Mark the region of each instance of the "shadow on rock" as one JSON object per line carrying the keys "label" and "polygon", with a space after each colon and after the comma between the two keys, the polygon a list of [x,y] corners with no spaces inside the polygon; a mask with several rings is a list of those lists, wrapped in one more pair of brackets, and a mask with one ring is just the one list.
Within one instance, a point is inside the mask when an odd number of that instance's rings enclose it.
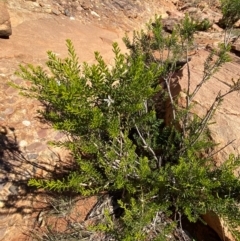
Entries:
{"label": "shadow on rock", "polygon": [[[40,162],[30,161],[26,153],[19,147],[14,128],[1,127],[0,132],[0,207],[1,205],[0,214],[0,220],[4,220],[7,216],[17,214],[21,215],[23,217],[28,216],[38,221],[37,218],[40,212],[47,212],[53,210],[52,200],[61,199],[61,197],[65,196],[71,197],[72,200],[79,195],[72,193],[61,193],[61,195],[56,193],[46,191],[42,189],[38,189],[28,186],[29,179],[34,177],[38,178],[42,178],[46,176],[52,179],[60,179],[67,175],[74,167],[76,170],[76,165],[72,164],[70,156],[66,161],[61,160],[60,156],[56,153],[54,153],[57,158],[57,165],[49,165],[49,162]],[[44,175],[40,177],[42,172]],[[2,226],[1,221],[0,226]]]}

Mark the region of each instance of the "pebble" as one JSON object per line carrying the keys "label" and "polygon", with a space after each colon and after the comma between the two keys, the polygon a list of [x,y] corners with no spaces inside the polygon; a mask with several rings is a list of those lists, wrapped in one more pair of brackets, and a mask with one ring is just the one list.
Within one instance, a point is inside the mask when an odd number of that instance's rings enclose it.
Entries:
{"label": "pebble", "polygon": [[26,147],[28,144],[28,142],[24,140],[22,140],[19,142],[19,146],[22,147]]}
{"label": "pebble", "polygon": [[37,153],[31,153],[27,155],[27,156],[29,160],[33,160],[37,159],[38,155]]}
{"label": "pebble", "polygon": [[84,9],[80,6],[79,6],[75,9],[78,11],[83,11]]}
{"label": "pebble", "polygon": [[48,131],[47,129],[39,129],[37,132],[38,137],[41,139],[43,139],[47,137]]}
{"label": "pebble", "polygon": [[50,8],[48,8],[43,11],[46,13],[51,14],[52,13],[52,9]]}
{"label": "pebble", "polygon": [[46,145],[45,145],[40,142],[35,142],[31,144],[27,147],[27,150],[31,152],[34,151],[41,151],[46,148]]}
{"label": "pebble", "polygon": [[17,195],[18,193],[18,187],[13,184],[12,184],[9,189],[9,190],[13,195]]}
{"label": "pebble", "polygon": [[32,174],[28,171],[26,171],[23,173],[22,180],[27,180],[31,178],[32,176]]}
{"label": "pebble", "polygon": [[52,8],[52,13],[56,15],[60,15],[61,13],[58,9],[54,8]]}
{"label": "pebble", "polygon": [[11,95],[18,92],[18,90],[16,88],[10,87],[5,91],[6,94]]}
{"label": "pebble", "polygon": [[5,185],[5,183],[1,183],[0,181],[0,191],[3,190],[3,189]]}
{"label": "pebble", "polygon": [[5,202],[4,201],[0,201],[0,208],[3,208],[5,206]]}
{"label": "pebble", "polygon": [[35,7],[40,7],[39,3],[35,2],[34,2],[31,4]]}
{"label": "pebble", "polygon": [[69,10],[67,9],[65,9],[64,12],[65,16],[66,16],[70,17],[71,15]]}
{"label": "pebble", "polygon": [[22,121],[22,124],[26,126],[30,126],[31,124],[31,122],[27,120],[23,120],[25,121]]}
{"label": "pebble", "polygon": [[13,113],[14,111],[14,109],[12,108],[8,108],[6,109],[5,109],[3,113],[6,115],[9,115]]}
{"label": "pebble", "polygon": [[91,15],[92,15],[96,17],[100,17],[99,14],[98,15],[95,11],[91,11]]}

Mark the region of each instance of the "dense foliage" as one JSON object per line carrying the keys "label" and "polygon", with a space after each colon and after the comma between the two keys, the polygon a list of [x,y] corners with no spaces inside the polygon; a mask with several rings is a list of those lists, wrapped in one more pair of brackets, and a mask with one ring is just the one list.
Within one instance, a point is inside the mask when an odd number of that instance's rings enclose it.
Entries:
{"label": "dense foliage", "polygon": [[[127,36],[124,40],[129,50],[129,54],[122,54],[117,44],[113,44],[113,51],[115,55],[115,64],[109,68],[99,53],[95,53],[96,63],[92,65],[84,63],[80,66],[71,41],[67,39],[68,57],[60,60],[53,52],[48,52],[49,59],[46,64],[52,74],[47,73],[43,68],[30,65],[20,67],[19,75],[33,84],[28,88],[17,86],[25,95],[39,100],[45,108],[39,112],[42,118],[51,124],[55,129],[63,131],[68,137],[67,141],[53,143],[70,149],[79,168],[61,180],[31,179],[28,184],[38,187],[42,187],[55,191],[71,190],[86,196],[107,193],[117,199],[119,207],[122,211],[117,219],[106,210],[106,220],[95,228],[109,234],[116,240],[168,240],[168,232],[181,225],[183,216],[193,223],[203,215],[211,209],[227,222],[231,230],[235,231],[235,227],[240,224],[239,198],[240,186],[239,178],[233,173],[240,163],[240,159],[232,155],[220,166],[215,166],[214,157],[215,143],[211,140],[208,128],[209,122],[218,106],[227,94],[239,89],[239,82],[233,83],[228,92],[223,94],[219,93],[204,117],[191,113],[195,95],[201,87],[229,58],[227,53],[229,49],[228,45],[221,45],[218,50],[212,52],[206,60],[202,80],[191,93],[190,90],[191,79],[189,66],[188,52],[192,45],[194,39],[193,35],[198,25],[187,16],[171,34],[164,32],[161,19],[157,18],[149,24],[147,31],[135,32],[132,42]],[[185,64],[188,69],[188,85],[184,107],[178,104],[178,95],[173,95],[171,91],[172,76]],[[166,225],[156,224],[162,214],[168,221]],[[167,107],[171,115],[166,117]]]}
{"label": "dense foliage", "polygon": [[220,0],[222,13],[223,13],[223,17],[220,22],[221,26],[228,28],[231,28],[240,18],[240,1],[238,0]]}

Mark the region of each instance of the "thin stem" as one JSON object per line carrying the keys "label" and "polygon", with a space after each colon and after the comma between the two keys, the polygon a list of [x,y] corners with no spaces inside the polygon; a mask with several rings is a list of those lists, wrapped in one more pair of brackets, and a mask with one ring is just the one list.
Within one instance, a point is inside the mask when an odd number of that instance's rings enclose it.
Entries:
{"label": "thin stem", "polygon": [[200,137],[203,132],[205,129],[210,118],[212,117],[213,113],[218,105],[222,99],[221,97],[221,93],[220,90],[216,98],[215,99],[215,100],[210,108],[204,118],[200,124],[198,130],[197,128],[196,133],[198,133],[197,137],[195,139],[192,143],[191,145],[194,145]]}
{"label": "thin stem", "polygon": [[167,89],[169,96],[172,108],[173,118],[174,121],[176,118],[176,114],[174,102],[170,87],[170,84],[169,83],[171,79],[171,77],[167,77],[169,78],[164,78],[165,83],[167,87]]}
{"label": "thin stem", "polygon": [[140,132],[136,124],[135,123],[135,127],[137,131],[139,136],[148,150],[151,152],[154,158],[157,162],[159,161],[154,151],[153,150],[147,143]]}
{"label": "thin stem", "polygon": [[210,77],[213,73],[214,69],[218,67],[220,65],[221,61],[219,60],[217,61],[216,61],[214,65],[213,65],[211,69],[210,67],[207,73],[206,68],[204,72],[205,72],[205,73],[202,79],[198,85],[196,87],[191,95],[191,97],[189,99],[189,105],[193,99],[198,92],[202,86]]}
{"label": "thin stem", "polygon": [[232,144],[236,139],[233,140],[229,142],[221,148],[215,152],[211,153],[207,156],[208,159],[220,152],[228,146]]}
{"label": "thin stem", "polygon": [[188,110],[190,103],[190,98],[189,100],[190,92],[190,87],[191,81],[190,83],[191,78],[191,74],[190,69],[188,57],[188,46],[187,44],[186,51],[186,56],[187,72],[188,84],[187,89],[186,102],[186,106],[187,112],[184,118],[183,123],[183,136],[186,136],[186,130],[185,128],[187,127],[189,115],[189,110]]}
{"label": "thin stem", "polygon": [[185,238],[184,232],[182,226],[182,222],[181,217],[182,219],[181,214],[182,213],[178,212],[179,216],[179,223],[182,235],[182,236],[184,240],[185,241],[187,241]]}

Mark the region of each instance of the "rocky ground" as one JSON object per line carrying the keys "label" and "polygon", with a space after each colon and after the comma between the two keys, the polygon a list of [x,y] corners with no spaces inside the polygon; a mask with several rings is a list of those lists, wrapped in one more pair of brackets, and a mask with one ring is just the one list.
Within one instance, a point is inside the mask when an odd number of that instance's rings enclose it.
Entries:
{"label": "rocky ground", "polygon": [[[0,146],[0,240],[4,241],[25,240],[35,240],[27,233],[33,227],[44,225],[49,222],[58,229],[65,229],[67,220],[63,218],[51,218],[47,220],[42,220],[48,210],[53,210],[48,206],[56,206],[61,207],[61,205],[48,201],[56,199],[41,191],[35,192],[27,187],[26,180],[33,176],[58,175],[60,170],[66,169],[72,157],[65,151],[50,147],[46,144],[50,140],[59,140],[63,138],[62,134],[53,130],[37,118],[36,111],[39,107],[39,102],[20,96],[17,90],[9,86],[8,81],[18,84],[27,84],[14,73],[20,64],[30,63],[43,65],[47,58],[46,51],[51,50],[61,57],[66,56],[65,40],[70,38],[73,42],[80,61],[94,62],[93,51],[100,51],[109,65],[113,62],[112,57],[111,46],[116,40],[124,50],[124,46],[121,40],[125,33],[144,26],[145,22],[156,14],[160,14],[165,18],[169,17],[165,24],[171,29],[171,23],[177,22],[185,11],[198,18],[208,17],[213,24],[211,32],[197,34],[196,47],[193,53],[191,63],[196,82],[201,72],[199,68],[210,48],[217,45],[223,36],[222,30],[216,24],[221,16],[218,12],[218,1],[213,1],[210,8],[209,1],[145,0],[75,0],[70,1],[60,0],[37,0],[33,1],[21,0],[7,0],[4,6],[0,4],[0,10],[3,14],[0,18],[0,50]],[[216,127],[213,132],[220,142],[227,142],[238,138],[239,120],[239,102],[236,96],[232,96],[220,110],[226,116],[226,119],[220,119],[220,126],[226,126],[230,129]],[[218,88],[225,89],[227,81],[240,76],[239,66],[240,60],[237,55],[232,55],[233,61],[225,66],[203,91],[197,101],[206,109],[209,104],[208,100],[216,94]],[[86,214],[95,202],[95,198],[83,200],[79,197],[73,197],[73,200],[66,200],[67,205],[73,208],[68,210],[72,219],[83,220]],[[240,139],[227,149],[225,154],[232,150],[239,151]],[[184,78],[181,79],[181,88],[184,88]],[[235,128],[234,134],[230,128],[233,124]],[[235,51],[238,51],[238,45],[234,45]],[[218,81],[224,79],[225,83]],[[9,15],[5,12],[7,8]],[[211,88],[214,84],[216,88]]]}

